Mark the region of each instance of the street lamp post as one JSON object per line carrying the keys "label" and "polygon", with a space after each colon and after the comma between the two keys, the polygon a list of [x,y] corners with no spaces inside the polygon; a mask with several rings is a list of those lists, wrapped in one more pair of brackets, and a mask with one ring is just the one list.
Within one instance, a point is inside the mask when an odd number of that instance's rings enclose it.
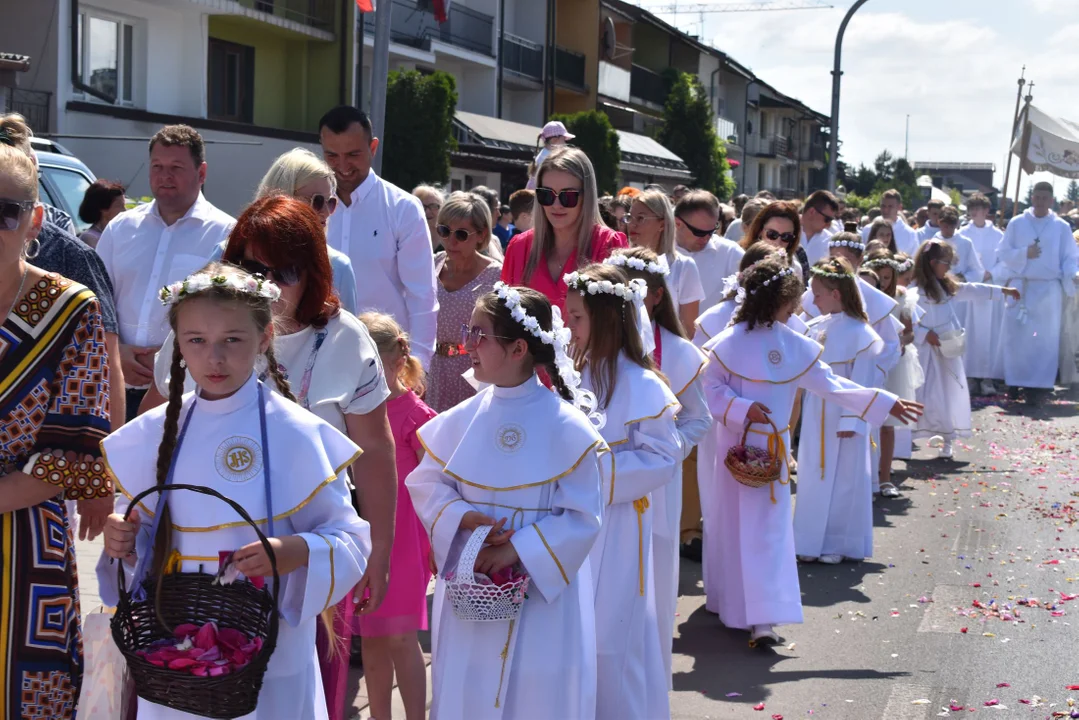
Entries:
{"label": "street lamp post", "polygon": [[839,116],[840,88],[842,72],[841,65],[842,40],[847,26],[854,13],[869,0],[857,0],[848,11],[842,21],[837,34],[835,46],[832,88],[832,96],[830,134],[830,146],[828,172],[828,188],[834,192],[836,188],[837,179],[838,138]]}

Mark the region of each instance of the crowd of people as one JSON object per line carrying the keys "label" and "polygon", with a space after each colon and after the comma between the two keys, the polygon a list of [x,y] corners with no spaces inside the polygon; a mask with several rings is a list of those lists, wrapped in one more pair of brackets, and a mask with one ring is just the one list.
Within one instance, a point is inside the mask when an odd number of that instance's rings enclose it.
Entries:
{"label": "crowd of people", "polygon": [[[0,278],[4,323],[4,474],[5,614],[0,623],[7,685],[36,689],[4,698],[6,712],[68,719],[93,672],[83,657],[73,539],[105,535],[97,574],[105,603],[172,573],[236,573],[253,580],[279,573],[281,627],[254,718],[347,718],[349,657],[362,656],[372,718],[389,718],[395,681],[409,719],[426,717],[427,686],[418,632],[432,629],[432,718],[668,718],[680,555],[703,562],[707,607],[727,627],[745,630],[751,646],[780,642],[776,627],[803,622],[797,563],[861,561],[873,553],[872,503],[900,495],[890,470],[922,438],[952,458],[956,439],[971,434],[970,395],[997,393],[996,383],[1036,404],[1055,386],[1077,381],[1079,252],[1069,224],[1054,212],[1052,186],[1035,185],[1032,207],[999,232],[989,221],[990,202],[974,194],[964,215],[937,202],[910,214],[893,190],[866,216],[823,189],[796,203],[763,193],[724,204],[706,190],[652,185],[600,197],[591,161],[559,123],[549,123],[531,181],[502,202],[493,189],[398,188],[371,170],[379,145],[366,114],[344,105],[327,112],[318,125],[322,156],[299,148],[277,158],[237,220],[215,207],[202,191],[210,168],[201,136],[187,125],[163,127],[148,144],[152,201],[124,211],[122,186],[95,182],[79,211],[91,228],[76,240],[71,219],[39,202],[30,128],[19,115],[0,116],[0,249],[9,259]],[[148,490],[182,482],[209,487],[243,506],[269,536],[274,558],[227,505],[194,495]],[[189,717],[139,694],[138,718]],[[35,618],[50,607],[65,608],[46,629]],[[426,594],[436,577],[432,618]]]}

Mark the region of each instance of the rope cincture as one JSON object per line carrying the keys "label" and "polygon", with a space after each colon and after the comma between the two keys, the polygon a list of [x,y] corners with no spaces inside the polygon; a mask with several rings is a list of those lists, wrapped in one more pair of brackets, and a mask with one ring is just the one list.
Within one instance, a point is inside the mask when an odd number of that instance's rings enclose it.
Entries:
{"label": "rope cincture", "polygon": [[633,506],[637,513],[637,518],[639,534],[639,573],[640,595],[645,596],[645,574],[643,548],[643,514],[650,506],[650,502],[648,496],[643,497],[633,501]]}
{"label": "rope cincture", "polygon": [[[779,479],[769,483],[770,497],[772,504],[777,504],[774,492],[774,486],[776,481],[783,485],[788,485],[790,481],[790,474],[789,459],[787,455],[785,443],[782,438],[782,433],[789,431],[789,425],[774,434],[770,431],[755,430],[751,428],[747,431],[756,434],[768,435],[767,451],[774,457],[780,457],[783,465],[787,470],[788,477],[785,482],[782,478],[782,472]],[[776,455],[777,450],[780,454]]]}

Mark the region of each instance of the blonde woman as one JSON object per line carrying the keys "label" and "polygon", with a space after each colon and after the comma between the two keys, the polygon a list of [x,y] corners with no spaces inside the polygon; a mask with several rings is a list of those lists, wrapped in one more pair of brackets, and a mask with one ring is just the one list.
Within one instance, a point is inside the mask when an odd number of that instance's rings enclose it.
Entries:
{"label": "blonde woman", "polygon": [[586,154],[577,148],[565,147],[551,152],[543,161],[537,173],[536,202],[544,212],[534,214],[534,228],[514,237],[506,249],[501,278],[507,285],[529,287],[545,295],[555,305],[564,310],[567,288],[562,276],[586,264],[602,262],[614,249],[628,245],[625,235],[606,226],[600,217],[595,172]]}
{"label": "blonde woman", "polygon": [[[310,151],[302,148],[294,148],[276,159],[261,181],[256,192],[256,201],[274,194],[290,196],[309,204],[318,216],[323,229],[337,205],[336,184],[334,173],[323,160]],[[341,308],[353,314],[357,313],[356,281],[350,258],[346,255],[327,245],[334,286],[341,302]],[[227,241],[215,250],[211,260],[219,262],[224,252]]]}
{"label": "blonde woman", "polygon": [[432,249],[437,252],[441,247],[440,239],[437,234],[436,227],[438,223],[438,215],[445,201],[445,194],[437,187],[426,184],[422,184],[415,187],[412,191],[412,195],[418,198],[423,205],[425,217],[428,226]]}
{"label": "blonde woman", "polygon": [[694,260],[678,251],[675,242],[676,227],[672,207],[665,193],[653,190],[643,192],[634,199],[628,217],[629,238],[632,245],[646,248],[666,258],[670,271],[667,281],[667,286],[683,328],[692,329],[699,313],[700,302],[705,296],[698,269]]}

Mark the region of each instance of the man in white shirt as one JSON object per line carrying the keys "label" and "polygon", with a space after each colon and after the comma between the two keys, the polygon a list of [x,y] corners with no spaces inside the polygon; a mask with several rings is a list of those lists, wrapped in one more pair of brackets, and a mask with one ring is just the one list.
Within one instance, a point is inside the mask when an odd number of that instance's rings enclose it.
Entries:
{"label": "man in white shirt", "polygon": [[826,190],[816,190],[804,201],[801,217],[801,233],[800,246],[805,249],[808,262],[811,266],[830,255],[828,239],[834,234],[831,230],[839,215],[839,202],[833,194]]}
{"label": "man in white shirt", "polygon": [[186,125],[164,126],[149,143],[149,179],[154,201],[122,213],[111,221],[102,234],[96,249],[112,280],[119,324],[121,362],[127,387],[127,413],[129,420],[136,415],[142,397],[153,380],[154,356],[169,333],[166,311],[158,299],[158,292],[164,285],[183,279],[204,266],[218,244],[226,239],[236,220],[209,203],[200,192],[206,178],[205,145],[198,132]]}
{"label": "man in white shirt", "polygon": [[941,232],[940,222],[941,214],[945,206],[943,201],[934,199],[928,202],[926,208],[926,220],[918,230],[918,234],[919,244],[935,237]]}
{"label": "man in white shirt", "polygon": [[[902,218],[900,212],[902,208],[902,198],[899,192],[893,188],[883,193],[880,206],[881,216],[892,225],[897,250],[914,257],[920,245],[917,232],[909,227]],[[861,231],[863,242],[867,242],[870,228],[867,224]]]}
{"label": "man in white shirt", "polygon": [[1004,358],[1005,380],[1013,397],[1025,388],[1027,402],[1034,405],[1053,389],[1058,374],[1062,318],[1064,298],[1075,297],[1077,274],[1079,270],[1079,252],[1069,224],[1052,211],[1053,189],[1049,182],[1039,182],[1033,188],[1032,207],[1010,221],[998,253],[998,260],[1005,266],[1006,284],[1019,289],[1022,294],[1021,300],[1006,309],[1002,344]]}
{"label": "man in white shirt", "polygon": [[[738,244],[715,234],[719,226],[720,206],[718,199],[710,192],[703,190],[689,190],[675,206],[676,241],[680,250],[693,259],[697,267],[705,298],[700,303],[698,312],[702,313],[717,303],[723,297],[723,281],[728,276],[737,273],[744,251]],[[695,328],[684,328],[691,338]]]}
{"label": "man in white shirt", "polygon": [[371,169],[372,160],[379,147],[379,139],[372,137],[372,126],[366,114],[354,107],[339,106],[326,113],[319,122],[319,134],[325,160],[335,172],[340,206],[330,218],[327,229],[328,244],[351,258],[357,281],[357,306],[360,311],[375,310],[392,315],[411,337],[412,352],[427,368],[434,353],[438,306],[433,258],[422,204],[413,195],[378,177]]}

